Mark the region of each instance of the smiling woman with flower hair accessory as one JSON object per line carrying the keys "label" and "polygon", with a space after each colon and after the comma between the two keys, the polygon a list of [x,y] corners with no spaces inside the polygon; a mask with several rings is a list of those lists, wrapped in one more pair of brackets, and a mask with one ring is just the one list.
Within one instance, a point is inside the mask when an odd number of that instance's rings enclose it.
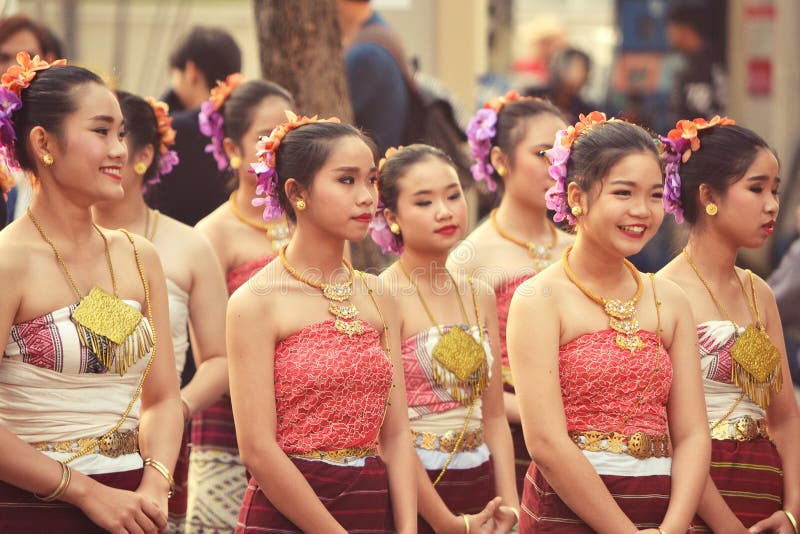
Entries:
{"label": "smiling woman with flower hair accessory", "polygon": [[702,392],[694,350],[696,339],[686,297],[674,283],[643,276],[625,257],[637,253],[656,232],[665,214],[662,204],[663,176],[654,140],[643,128],[593,112],[557,134],[553,149],[549,150],[550,174],[555,181],[547,195],[547,205],[576,228],[575,244],[564,250],[560,261],[521,285],[512,299],[508,326],[508,346],[527,447],[533,459],[524,486],[520,533],[646,532],[673,534],[686,531],[705,484],[710,448],[702,405]]}
{"label": "smiling woman with flower hair accessory", "polygon": [[[219,400],[227,390],[227,369],[224,342],[224,314],[227,298],[223,275],[214,251],[205,237],[193,228],[146,206],[142,193],[144,184],[154,183],[161,175],[168,174],[178,157],[170,150],[175,138],[166,104],[120,91],[117,95],[124,117],[129,158],[122,170],[122,185],[125,190],[124,198],[96,203],[92,209],[94,219],[99,225],[110,228],[124,227],[141,235],[154,244],[159,254],[166,277],[172,340],[178,376],[183,371],[188,349],[187,320],[193,331],[192,353],[197,363],[197,372],[181,393],[185,423],[195,413]],[[183,532],[187,501],[187,484],[189,455],[187,433],[184,431],[184,441],[174,475],[177,489],[170,501],[169,532]]]}
{"label": "smiling woman with flower hair accessory", "polygon": [[7,339],[0,368],[0,443],[5,453],[0,464],[0,530],[7,532],[43,531],[72,533],[119,532],[159,532],[166,528],[167,501],[175,487],[172,475],[180,443],[181,421],[178,382],[169,330],[167,294],[160,262],[154,247],[140,236],[101,229],[92,222],[90,206],[101,201],[119,200],[124,195],[121,172],[127,161],[122,114],[117,99],[96,74],[82,68],[47,62],[20,52],[17,65],[3,74],[1,94],[15,96],[20,106],[2,122],[4,155],[36,176],[40,187],[26,216],[15,221],[0,233],[0,278],[5,281],[0,308],[0,331]]}
{"label": "smiling woman with flower hair accessory", "polygon": [[410,440],[397,317],[387,289],[377,277],[354,271],[344,256],[345,240],[363,240],[377,207],[374,145],[358,130],[337,120],[299,117],[287,111],[287,120],[258,142],[258,160],[252,166],[258,178],[256,203],[267,220],[283,213],[297,225],[289,243],[279,250],[279,261],[272,261],[232,295],[227,311],[227,332],[231,394],[241,457],[252,476],[242,506],[236,533],[321,532],[416,532],[416,462]]}
{"label": "smiling woman with flower hair accessory", "polygon": [[506,327],[511,296],[519,285],[549,265],[572,240],[572,236],[556,228],[548,217],[544,194],[552,183],[543,151],[551,147],[556,132],[566,126],[559,110],[546,100],[520,97],[514,92],[486,103],[470,122],[468,136],[475,163],[472,168],[475,180],[485,180],[491,189],[500,188],[503,193],[499,206],[491,212],[489,219],[483,222],[451,252],[448,263],[453,272],[464,272],[488,283],[496,293],[505,396],[505,407],[514,443],[517,486],[520,495],[530,460],[524,441],[506,347]]}
{"label": "smiling woman with flower hair accessory", "polygon": [[696,531],[735,532],[797,532],[800,516],[800,414],[792,388],[780,320],[774,295],[762,278],[735,266],[738,249],[762,246],[772,232],[778,212],[779,163],[774,152],[760,136],[726,118],[680,120],[664,139],[666,168],[665,207],[679,221],[689,224],[688,246],[658,274],[680,285],[691,297],[691,309],[696,320],[709,432],[712,439],[711,471],[693,526]]}

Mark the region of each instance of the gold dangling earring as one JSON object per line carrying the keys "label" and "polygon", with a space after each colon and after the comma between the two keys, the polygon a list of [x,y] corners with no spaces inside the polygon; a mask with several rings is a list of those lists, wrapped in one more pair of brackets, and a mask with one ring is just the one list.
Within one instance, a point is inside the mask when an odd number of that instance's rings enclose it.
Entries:
{"label": "gold dangling earring", "polygon": [[398,224],[396,223],[392,223],[389,228],[392,234],[397,235],[401,234],[400,233],[400,228]]}
{"label": "gold dangling earring", "polygon": [[141,162],[137,162],[134,166],[134,171],[137,175],[142,176],[146,173],[147,169],[147,165],[145,163]]}
{"label": "gold dangling earring", "polygon": [[718,206],[713,202],[706,205],[705,210],[707,214],[708,215],[713,217],[714,216],[718,213]]}
{"label": "gold dangling earring", "polygon": [[571,211],[571,212],[574,217],[578,217],[582,215],[583,213],[582,207],[579,205],[572,206]]}
{"label": "gold dangling earring", "polygon": [[307,204],[306,203],[303,199],[300,199],[295,202],[295,207],[297,211],[302,211],[306,209],[307,208]]}
{"label": "gold dangling earring", "polygon": [[232,156],[230,160],[230,166],[233,170],[237,170],[241,167],[242,161],[240,157],[238,156]]}
{"label": "gold dangling earring", "polygon": [[54,159],[52,155],[50,154],[44,154],[43,156],[42,154],[42,159],[43,163],[47,166],[52,166],[54,163]]}

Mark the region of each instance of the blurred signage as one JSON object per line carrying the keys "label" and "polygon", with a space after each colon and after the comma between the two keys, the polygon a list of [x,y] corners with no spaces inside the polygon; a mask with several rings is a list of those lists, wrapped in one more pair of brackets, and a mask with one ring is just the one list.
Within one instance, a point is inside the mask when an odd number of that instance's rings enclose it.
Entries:
{"label": "blurred signage", "polygon": [[744,28],[747,86],[748,94],[752,96],[767,97],[771,95],[772,89],[772,68],[775,42],[775,28],[776,8],[773,1],[749,1],[743,5],[744,13]]}

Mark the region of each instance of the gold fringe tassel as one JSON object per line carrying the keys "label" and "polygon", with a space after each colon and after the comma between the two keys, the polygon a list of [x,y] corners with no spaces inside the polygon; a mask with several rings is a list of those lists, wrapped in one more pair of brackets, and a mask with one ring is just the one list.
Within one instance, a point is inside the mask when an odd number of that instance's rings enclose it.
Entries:
{"label": "gold fringe tassel", "polygon": [[129,368],[135,365],[139,359],[151,351],[154,346],[153,332],[148,321],[143,316],[132,332],[119,344],[115,343],[108,338],[93,331],[86,326],[76,322],[76,327],[79,333],[81,345],[90,349],[106,369],[112,371],[112,363],[116,372],[122,377]]}
{"label": "gold fringe tassel", "polygon": [[442,387],[446,389],[451,396],[464,406],[471,404],[483,393],[488,385],[488,367],[485,359],[479,367],[464,381],[458,379],[453,372],[444,367],[441,363],[434,359],[432,362],[432,368],[434,381]]}
{"label": "gold fringe tassel", "polygon": [[732,360],[732,381],[737,386],[754,402],[765,410],[769,407],[772,399],[772,395],[779,392],[782,387],[782,373],[780,365],[776,365],[765,382],[758,381],[755,377],[736,361]]}

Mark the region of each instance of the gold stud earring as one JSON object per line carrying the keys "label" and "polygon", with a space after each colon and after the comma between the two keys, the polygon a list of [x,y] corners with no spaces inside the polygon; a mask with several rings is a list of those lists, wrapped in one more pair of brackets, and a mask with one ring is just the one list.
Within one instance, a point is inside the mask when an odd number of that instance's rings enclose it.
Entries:
{"label": "gold stud earring", "polygon": [[306,203],[303,199],[300,199],[295,202],[295,207],[297,211],[302,211],[306,209],[307,208],[307,204]]}
{"label": "gold stud earring", "polygon": [[718,207],[714,202],[707,204],[705,208],[706,213],[710,216],[715,216],[718,212]]}
{"label": "gold stud earring", "polygon": [[497,172],[500,177],[505,177],[506,173],[507,175],[507,169],[503,166],[501,166],[497,168]]}
{"label": "gold stud earring", "polygon": [[142,162],[137,162],[134,166],[134,171],[137,175],[141,176],[145,174],[148,168],[146,164]]}
{"label": "gold stud earring", "polygon": [[54,164],[54,159],[52,155],[50,154],[44,154],[43,156],[42,154],[42,159],[43,163],[47,166],[50,166]]}
{"label": "gold stud earring", "polygon": [[571,211],[571,212],[574,217],[578,217],[582,215],[583,213],[582,207],[579,205],[572,206]]}
{"label": "gold stud earring", "polygon": [[400,233],[400,228],[398,224],[396,223],[391,223],[389,228],[392,234],[399,235]]}
{"label": "gold stud earring", "polygon": [[234,156],[230,158],[230,167],[235,170],[237,170],[241,167],[242,161],[242,159],[238,156]]}

